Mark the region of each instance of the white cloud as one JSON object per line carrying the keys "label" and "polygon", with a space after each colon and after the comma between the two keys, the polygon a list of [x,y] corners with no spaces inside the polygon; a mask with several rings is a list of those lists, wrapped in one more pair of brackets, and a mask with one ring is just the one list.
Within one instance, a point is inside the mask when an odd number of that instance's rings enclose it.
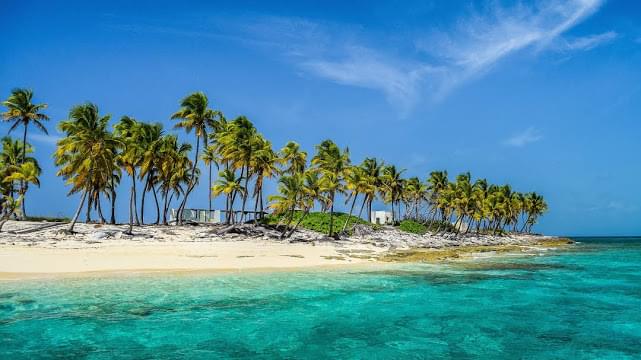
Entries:
{"label": "white cloud", "polygon": [[51,144],[55,145],[61,138],[61,137],[56,135],[52,135],[40,134],[35,133],[33,134],[28,134],[28,138],[32,141],[41,143],[46,144]]}
{"label": "white cloud", "polygon": [[420,66],[412,69],[402,69],[403,65],[395,64],[393,60],[387,59],[371,50],[359,47],[350,47],[346,57],[339,60],[308,59],[302,63],[303,68],[317,75],[345,85],[349,85],[382,91],[390,103],[396,104],[404,111],[412,107],[417,100],[419,82],[426,75],[437,70],[427,65]]}
{"label": "white cloud", "polygon": [[[316,75],[342,84],[376,89],[382,91],[390,103],[398,105],[405,110],[412,107],[419,99],[422,91],[429,89],[435,99],[441,98],[465,82],[482,75],[503,59],[523,49],[531,48],[537,52],[546,49],[554,49],[553,42],[560,39],[561,35],[597,11],[603,0],[571,0],[560,3],[543,0],[530,7],[521,5],[510,8],[491,7],[485,14],[476,14],[461,20],[446,34],[428,36],[415,41],[416,49],[430,56],[430,62],[410,62],[404,58],[384,56],[362,46],[351,46],[341,49],[345,54],[341,60],[327,60],[328,54],[302,55],[301,63],[305,69]],[[565,41],[564,51],[589,49],[616,38],[616,32],[606,33]],[[336,45],[333,50],[342,48]]]}
{"label": "white cloud", "polygon": [[530,127],[519,133],[513,135],[509,138],[504,141],[505,145],[516,147],[523,147],[529,144],[539,141],[543,138],[542,134],[536,129],[534,127]]}
{"label": "white cloud", "polygon": [[[232,19],[215,18],[214,25],[193,30],[182,27],[169,28],[164,24],[158,28],[133,25],[137,31],[153,31],[184,36],[220,37],[268,49],[269,53],[279,54],[295,64],[302,71],[340,84],[376,90],[384,94],[388,102],[406,113],[423,98],[440,99],[459,86],[488,72],[504,59],[528,48],[536,53],[546,50],[565,52],[587,50],[616,39],[617,34],[613,31],[567,40],[562,38],[563,34],[599,10],[604,0],[538,0],[528,6],[522,3],[506,8],[496,2],[461,19],[445,31],[437,32],[432,29],[415,29],[415,33],[425,30],[430,34],[413,39],[414,51],[406,49],[408,44],[399,44],[399,37],[375,38],[364,36],[364,28],[352,25],[310,21],[302,18],[269,16]],[[394,49],[404,49],[394,55]],[[386,43],[386,48],[381,48],[380,43]]]}
{"label": "white cloud", "polygon": [[607,32],[573,39],[565,41],[565,45],[568,50],[583,50],[587,51],[599,46],[610,42],[614,40],[618,37],[617,33],[613,31],[609,31]]}

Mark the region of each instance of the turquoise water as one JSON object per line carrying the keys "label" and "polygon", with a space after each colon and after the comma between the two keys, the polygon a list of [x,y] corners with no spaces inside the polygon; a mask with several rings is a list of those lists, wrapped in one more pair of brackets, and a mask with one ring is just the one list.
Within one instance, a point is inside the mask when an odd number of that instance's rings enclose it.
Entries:
{"label": "turquoise water", "polygon": [[549,359],[641,359],[641,239],[622,239],[584,239],[570,251],[555,251],[539,256],[479,260],[469,265],[431,266],[427,265],[393,266],[372,270],[344,270],[241,274],[153,275],[124,277],[0,282],[0,359],[65,358],[107,359],[112,358],[304,358]]}

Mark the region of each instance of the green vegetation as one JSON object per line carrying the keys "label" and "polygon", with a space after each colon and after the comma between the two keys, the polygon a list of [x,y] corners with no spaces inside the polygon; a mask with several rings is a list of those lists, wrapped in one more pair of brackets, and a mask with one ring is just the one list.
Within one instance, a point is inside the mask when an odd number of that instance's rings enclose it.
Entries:
{"label": "green vegetation", "polygon": [[399,228],[401,230],[410,233],[419,234],[421,235],[427,233],[428,229],[424,224],[417,222],[413,220],[404,220],[400,223]]}
{"label": "green vegetation", "polygon": [[[329,213],[317,212],[306,214],[299,225],[302,228],[330,235],[330,224],[332,220]],[[354,225],[359,224],[371,226],[371,224],[360,218],[343,213],[337,212],[333,214],[333,221],[338,224],[344,224],[349,219],[350,224]],[[268,215],[263,219],[263,223],[270,225],[278,225],[283,223],[284,216],[272,215]],[[293,218],[294,223],[302,219],[304,212],[300,211],[295,211]],[[352,233],[348,230],[346,230],[348,234]]]}
{"label": "green vegetation", "polygon": [[40,216],[28,216],[24,219],[27,221],[40,222],[44,221],[49,222],[67,222],[71,221],[71,219],[67,217],[60,217]]}
{"label": "green vegetation", "polygon": [[[394,224],[400,224],[401,230],[414,233],[437,232],[468,232],[502,234],[508,231],[530,232],[540,216],[547,211],[547,205],[540,194],[514,192],[509,185],[494,185],[481,178],[473,182],[470,173],[460,174],[451,182],[446,171],[433,171],[424,182],[417,177],[404,178],[405,171],[375,158],[366,158],[359,164],[353,164],[348,147],[340,147],[328,138],[317,145],[314,154],[309,154],[291,140],[278,152],[248,118],[242,115],[228,121],[221,111],[210,108],[210,101],[204,93],[196,92],[183,97],[171,119],[176,120],[175,127],[193,135],[195,145],[180,143],[175,135],[165,133],[161,124],[146,123],[129,116],[122,116],[115,125],[111,124],[111,115],[101,114],[96,104],[88,103],[72,107],[67,118],[57,125],[65,137],[58,141],[54,157],[58,173],[70,187],[69,194],[80,194],[80,202],[68,230],[72,232],[81,212],[85,208],[87,223],[96,212],[101,223],[107,222],[102,209],[104,199],[111,203],[110,223],[115,223],[116,190],[124,175],[129,178],[129,230],[145,223],[144,212],[146,199],[151,192],[156,209],[155,223],[168,224],[167,214],[172,205],[178,205],[177,223],[181,225],[188,198],[197,184],[201,184],[199,159],[208,167],[209,208],[215,195],[225,197],[224,223],[233,224],[261,221],[268,208],[282,229],[281,237],[290,237],[299,226],[336,236],[371,218],[373,203],[378,199],[390,207]],[[10,131],[19,126],[24,125],[22,141],[4,138],[0,158],[0,226],[12,216],[24,216],[24,201],[30,184],[39,186],[40,169],[26,140],[28,126],[33,125],[47,133],[42,121],[49,118],[42,112],[48,105],[32,103],[33,92],[18,88],[2,103],[8,110],[2,114],[4,120],[12,123]],[[278,193],[268,196],[265,204],[264,184],[271,179],[278,181]],[[346,214],[335,212],[342,201],[350,211]],[[213,166],[220,170],[216,180],[212,179]]]}

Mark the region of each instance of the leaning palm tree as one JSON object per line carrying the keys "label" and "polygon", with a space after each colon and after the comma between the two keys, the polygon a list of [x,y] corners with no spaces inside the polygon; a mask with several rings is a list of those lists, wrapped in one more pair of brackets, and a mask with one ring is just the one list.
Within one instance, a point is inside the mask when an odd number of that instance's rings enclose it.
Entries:
{"label": "leaning palm tree", "polygon": [[188,197],[196,184],[196,178],[200,147],[200,141],[202,138],[206,149],[208,137],[207,133],[208,129],[216,126],[215,122],[220,113],[215,110],[210,109],[207,96],[201,92],[195,92],[182,99],[181,104],[181,108],[170,117],[179,121],[174,127],[184,129],[188,134],[194,129],[196,140],[196,145],[194,159],[191,171],[191,177],[181,203],[178,209],[177,220],[178,225],[182,225],[183,219],[183,213]]}
{"label": "leaning palm tree", "polygon": [[[29,125],[32,124],[46,134],[48,134],[46,127],[42,123],[50,118],[41,111],[47,108],[47,104],[33,104],[33,92],[29,89],[14,89],[8,99],[2,102],[2,105],[6,107],[7,111],[2,114],[3,120],[9,122],[13,122],[9,130],[11,132],[20,125],[23,125],[23,149],[21,163],[26,162],[26,152],[27,148],[26,143],[27,134]],[[21,202],[22,212],[22,216],[26,217],[24,196]],[[21,182],[21,187],[27,186],[25,182]],[[20,190],[25,193],[24,189]]]}
{"label": "leaning palm tree", "polygon": [[67,231],[72,232],[87,197],[93,190],[93,185],[99,182],[95,180],[102,177],[106,185],[113,175],[114,164],[117,150],[122,144],[106,129],[111,116],[100,116],[97,105],[87,103],[82,105],[74,106],[69,113],[69,118],[59,123],[58,128],[67,135],[58,141],[56,150],[54,154],[55,165],[59,167],[57,175],[62,176],[71,187],[69,194],[82,193],[80,204]]}
{"label": "leaning palm tree", "polygon": [[331,140],[325,140],[316,147],[317,153],[312,160],[312,164],[315,166],[315,170],[320,172],[322,186],[326,194],[330,209],[330,216],[329,237],[333,236],[333,218],[335,198],[336,194],[343,192],[343,181],[346,169],[350,166],[349,151],[348,147],[342,150]]}
{"label": "leaning palm tree", "polygon": [[123,116],[118,123],[114,125],[114,134],[124,146],[123,150],[119,153],[116,160],[123,168],[132,180],[130,195],[129,228],[128,233],[131,234],[133,224],[140,225],[137,208],[137,193],[136,189],[137,171],[143,161],[145,152],[144,143],[144,136],[143,125],[134,118],[127,116]]}

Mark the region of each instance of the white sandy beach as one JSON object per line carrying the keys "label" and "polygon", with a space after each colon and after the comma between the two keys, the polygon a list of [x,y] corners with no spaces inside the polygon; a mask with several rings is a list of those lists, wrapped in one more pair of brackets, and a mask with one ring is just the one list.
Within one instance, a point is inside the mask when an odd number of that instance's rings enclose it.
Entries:
{"label": "white sandy beach", "polygon": [[71,235],[60,233],[65,225],[51,226],[44,223],[10,221],[0,234],[0,278],[16,278],[46,275],[98,272],[145,271],[255,270],[354,265],[378,262],[379,256],[390,251],[420,248],[446,248],[455,246],[510,245],[530,245],[542,238],[524,235],[508,237],[473,236],[455,239],[446,237],[411,235],[389,229],[362,236],[356,236],[338,241],[327,239],[323,235],[307,231],[299,231],[290,240],[281,240],[275,237],[275,233],[252,237],[239,234],[217,235],[221,227],[203,226],[152,226],[134,227],[134,236],[124,235],[127,225],[76,224],[77,234]]}

